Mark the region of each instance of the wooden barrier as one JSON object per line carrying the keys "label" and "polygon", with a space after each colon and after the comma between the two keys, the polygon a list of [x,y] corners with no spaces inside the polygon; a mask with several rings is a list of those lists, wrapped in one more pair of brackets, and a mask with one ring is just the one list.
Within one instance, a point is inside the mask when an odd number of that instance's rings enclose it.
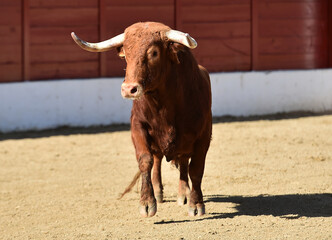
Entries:
{"label": "wooden barrier", "polygon": [[46,0],[0,0],[0,82],[74,78],[112,77],[124,75],[125,62],[117,57],[114,51],[96,54],[83,51],[76,46],[70,37],[70,32],[74,31],[81,37],[91,42],[105,40],[122,32],[128,26],[137,21],[158,21],[185,32],[189,32],[198,42],[199,47],[193,51],[199,63],[207,67],[210,72],[286,69],[311,69],[332,67],[332,4],[327,0],[227,0],[145,0],[141,1],[129,0]]}

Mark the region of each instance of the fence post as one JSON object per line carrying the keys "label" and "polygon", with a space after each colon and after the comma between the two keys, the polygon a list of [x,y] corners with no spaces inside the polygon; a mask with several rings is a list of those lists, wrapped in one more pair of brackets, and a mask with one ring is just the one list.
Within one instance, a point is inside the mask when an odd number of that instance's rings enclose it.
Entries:
{"label": "fence post", "polygon": [[30,8],[29,0],[22,0],[22,16],[23,14],[22,21],[22,62],[23,60],[22,67],[22,71],[23,75],[22,77],[24,81],[29,81],[30,79],[30,25],[29,6]]}
{"label": "fence post", "polygon": [[180,25],[182,25],[181,12],[181,0],[174,0],[174,27],[175,29],[179,29],[180,30],[182,26]]}
{"label": "fence post", "polygon": [[332,68],[332,2],[330,0],[326,0],[328,1],[327,13],[328,23],[328,30],[327,39],[328,45],[327,43],[328,49],[328,68]]}
{"label": "fence post", "polygon": [[258,50],[259,30],[258,28],[259,18],[258,10],[259,0],[251,0],[251,70],[258,70],[259,68],[259,64],[258,57],[259,53]]}
{"label": "fence post", "polygon": [[[99,0],[99,41],[103,41],[106,40],[106,4],[105,0]],[[107,75],[107,54],[105,53],[99,53],[99,73],[100,77],[106,77]]]}

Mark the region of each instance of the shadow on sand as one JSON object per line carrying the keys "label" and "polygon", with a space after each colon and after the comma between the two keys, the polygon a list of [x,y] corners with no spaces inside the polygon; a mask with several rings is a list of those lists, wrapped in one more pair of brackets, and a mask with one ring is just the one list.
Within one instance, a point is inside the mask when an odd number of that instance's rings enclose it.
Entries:
{"label": "shadow on sand", "polygon": [[301,217],[332,217],[332,194],[328,193],[324,193],[322,194],[303,194],[281,195],[270,195],[248,196],[237,196],[211,195],[205,196],[205,202],[207,203],[211,202],[218,203],[232,203],[236,204],[235,209],[236,211],[232,213],[223,213],[209,212],[206,216],[196,219],[173,221],[165,221],[155,222],[155,224],[164,224],[179,223],[200,221],[216,219],[232,218],[236,216],[251,216],[272,215],[272,216],[290,219],[297,219]]}
{"label": "shadow on sand", "polygon": [[[114,125],[103,126],[81,127],[60,127],[55,129],[36,131],[17,132],[7,133],[0,133],[0,141],[12,139],[37,138],[49,137],[54,136],[65,136],[79,134],[95,134],[111,132],[126,131],[130,130],[130,124],[116,124]],[[267,120],[271,121],[275,120],[290,119],[294,119],[304,117],[322,116],[327,115],[332,115],[332,112],[317,113],[309,112],[293,112],[289,113],[280,113],[268,115],[241,117],[228,116],[216,117],[213,118],[213,123],[243,122],[248,121]]]}
{"label": "shadow on sand", "polygon": [[41,138],[55,136],[66,136],[80,134],[98,134],[111,132],[128,131],[130,130],[130,125],[128,124],[116,124],[112,125],[104,126],[80,127],[63,127],[54,129],[37,131],[16,132],[8,133],[1,133],[0,131],[0,141],[12,139],[16,139],[16,140],[20,139],[31,138]]}
{"label": "shadow on sand", "polygon": [[307,117],[317,117],[321,116],[332,115],[332,111],[321,112],[319,113],[304,111],[296,111],[298,112],[281,113],[269,114],[265,115],[249,116],[242,117],[228,116],[229,115],[218,117],[214,117],[213,119],[213,123],[219,123],[236,122],[261,121],[259,120],[275,121],[289,119],[295,119]]}

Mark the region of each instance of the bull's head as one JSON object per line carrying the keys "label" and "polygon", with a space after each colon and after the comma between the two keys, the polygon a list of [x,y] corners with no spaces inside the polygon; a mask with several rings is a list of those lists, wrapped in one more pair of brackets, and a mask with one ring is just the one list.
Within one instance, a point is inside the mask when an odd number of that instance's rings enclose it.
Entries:
{"label": "bull's head", "polygon": [[157,89],[171,63],[179,63],[177,55],[176,45],[194,48],[198,45],[195,40],[187,34],[179,31],[173,30],[166,26],[160,23],[146,22],[148,23],[137,23],[127,28],[124,33],[105,41],[97,43],[89,43],[82,40],[72,33],[72,37],[79,46],[88,51],[95,52],[101,52],[116,48],[120,57],[125,58],[127,63],[126,74],[125,79],[121,87],[121,95],[125,98],[137,99],[146,93],[151,92]]}

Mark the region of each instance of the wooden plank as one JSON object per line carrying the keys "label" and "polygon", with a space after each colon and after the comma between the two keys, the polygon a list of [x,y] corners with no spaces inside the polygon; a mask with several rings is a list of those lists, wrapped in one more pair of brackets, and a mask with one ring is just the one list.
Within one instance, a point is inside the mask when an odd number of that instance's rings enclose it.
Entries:
{"label": "wooden plank", "polygon": [[327,45],[326,36],[322,36],[308,37],[301,37],[303,38],[295,37],[286,37],[260,38],[258,42],[259,46],[259,54],[286,54],[309,53],[318,53],[326,51]]}
{"label": "wooden plank", "polygon": [[30,57],[31,63],[56,62],[63,63],[67,62],[80,61],[98,61],[98,54],[82,50],[82,49],[75,45],[75,43],[71,44],[51,45],[43,45],[39,44],[30,46],[30,53],[31,53]]}
{"label": "wooden plank", "polygon": [[326,51],[323,56],[321,53],[317,54],[313,53],[303,54],[295,54],[273,55],[259,55],[259,67],[255,70],[270,70],[293,69],[310,69],[323,68],[327,67],[326,62]]}
{"label": "wooden plank", "polygon": [[326,19],[326,15],[327,3],[325,0],[319,0],[314,2],[272,2],[272,3],[265,1],[260,1],[259,8],[259,15],[260,19],[309,19],[307,18],[316,19]]}
{"label": "wooden plank", "polygon": [[259,21],[260,36],[263,37],[276,37],[274,36],[285,37],[295,36],[302,37],[315,36],[325,34],[327,27],[327,22],[317,19],[275,19],[271,20],[267,19],[265,20]]}
{"label": "wooden plank", "polygon": [[[102,41],[106,39],[107,37],[107,33],[106,29],[107,25],[106,20],[106,1],[104,0],[99,0],[99,41]],[[106,77],[107,75],[107,55],[104,53],[100,53],[99,56],[99,65],[100,77]]]}
{"label": "wooden plank", "polygon": [[233,71],[249,71],[251,66],[251,61],[250,56],[242,57],[238,58],[237,56],[223,56],[203,57],[197,56],[196,58],[198,63],[203,66],[207,68],[209,72]]}
{"label": "wooden plank", "polygon": [[6,44],[6,46],[4,47],[0,47],[1,52],[0,57],[0,64],[8,64],[17,63],[15,64],[21,63],[22,59],[21,57],[22,51],[21,44]]}
{"label": "wooden plank", "polygon": [[332,3],[330,0],[328,4],[328,10],[327,8],[328,14],[328,33],[327,31],[328,40],[327,38],[328,44],[328,67],[331,68],[332,68]]}
{"label": "wooden plank", "polygon": [[250,5],[250,0],[237,0],[233,1],[225,0],[208,0],[203,2],[196,0],[181,0],[182,4],[181,9],[181,30],[189,33],[198,41],[198,48],[193,51],[198,63],[206,67],[211,72],[217,71],[246,70],[250,70],[251,39],[250,22],[251,18]]}
{"label": "wooden plank", "polygon": [[259,47],[258,43],[259,39],[259,23],[261,22],[259,18],[259,1],[261,0],[252,0],[251,11],[251,70],[257,70],[259,67],[259,58],[258,60],[259,52]]}
{"label": "wooden plank", "polygon": [[31,79],[36,80],[54,79],[73,78],[90,78],[99,76],[98,65],[99,65],[98,61],[94,61],[90,62],[77,62],[55,63],[36,63],[31,65]]}
{"label": "wooden plank", "polygon": [[80,8],[97,8],[98,6],[98,2],[95,0],[70,0],[30,0],[30,7],[33,8]]}
{"label": "wooden plank", "polygon": [[0,26],[0,35],[1,43],[2,47],[0,45],[0,49],[6,44],[21,44],[22,42],[22,37],[21,39],[22,33],[22,29],[20,25],[10,25],[8,26]]}
{"label": "wooden plank", "polygon": [[30,11],[29,6],[30,0],[23,0],[23,9],[22,14],[23,12],[23,16],[22,20],[23,20],[22,26],[23,24],[23,39],[22,37],[23,43],[22,42],[23,49],[23,71],[22,69],[23,76],[23,80],[27,81],[30,80],[30,32]]}
{"label": "wooden plank", "polygon": [[174,12],[175,19],[174,21],[175,27],[173,28],[180,30],[184,30],[183,25],[183,21],[182,17],[183,13],[182,14],[183,8],[183,0],[173,0],[175,1],[174,4],[175,7]]}
{"label": "wooden plank", "polygon": [[139,6],[137,7],[107,7],[107,17],[108,29],[111,28],[115,32],[123,32],[125,28],[129,26],[134,23],[141,21],[154,21],[161,22],[167,25],[173,25],[174,17],[173,19],[174,13],[174,7],[151,7],[153,6],[147,7],[143,7]]}
{"label": "wooden plank", "polygon": [[17,82],[22,80],[22,64],[20,63],[15,63],[11,64],[0,64],[0,83],[5,82]]}
{"label": "wooden plank", "polygon": [[250,21],[250,4],[233,4],[231,5],[219,6],[215,6],[212,8],[209,6],[204,5],[202,6],[190,6],[184,7],[182,19],[183,19],[183,23],[191,23],[210,22],[214,22],[237,21]]}
{"label": "wooden plank", "polygon": [[258,53],[254,53],[254,57],[257,61],[253,61],[255,65],[254,69],[261,70],[288,69],[300,69],[321,68],[327,65],[327,58],[326,54],[327,44],[327,38],[326,34],[327,28],[327,13],[326,9],[327,5],[327,0],[307,1],[286,1],[280,0],[278,1],[260,1],[259,8],[259,26],[258,24],[259,33],[253,34],[253,41],[256,45]]}
{"label": "wooden plank", "polygon": [[0,25],[4,26],[13,25],[20,25],[21,23],[21,7],[19,6],[6,6],[4,7],[0,7]]}
{"label": "wooden plank", "polygon": [[250,46],[250,38],[238,38],[234,39],[227,39],[223,40],[217,39],[196,39],[199,43],[199,47],[193,51],[199,55],[200,56],[208,57],[217,56],[250,56],[251,51]]}
{"label": "wooden plank", "polygon": [[182,16],[182,11],[183,7],[182,6],[182,1],[184,0],[174,0],[174,29],[182,30],[183,32],[183,26],[182,21],[183,23]]}
{"label": "wooden plank", "polygon": [[153,6],[169,6],[173,5],[173,1],[171,0],[157,0],[159,1],[153,0],[146,0],[142,1],[132,0],[124,0],[126,1],[120,0],[106,0],[105,2],[108,7],[125,6],[125,7],[146,6],[150,7]]}
{"label": "wooden plank", "polygon": [[4,7],[9,7],[7,6],[15,7],[19,7],[20,9],[22,2],[22,0],[1,0],[0,3],[1,10]]}
{"label": "wooden plank", "polygon": [[294,3],[298,2],[305,3],[312,2],[316,2],[316,3],[320,1],[330,1],[328,0],[262,0],[265,1],[269,3],[275,3],[290,2],[296,2]]}
{"label": "wooden plank", "polygon": [[202,5],[210,6],[212,7],[217,5],[218,6],[225,5],[242,4],[250,4],[250,0],[203,0],[205,1],[199,0],[183,0],[183,6],[187,6]]}
{"label": "wooden plank", "polygon": [[99,41],[99,32],[97,26],[69,26],[49,27],[35,27],[30,29],[31,35],[31,44],[69,44],[74,43],[70,35],[73,30],[77,35],[83,39],[91,42],[95,42]]}
{"label": "wooden plank", "polygon": [[209,38],[228,39],[250,37],[251,33],[250,29],[251,25],[250,21],[243,22],[232,22],[210,23],[185,23],[182,28],[184,31],[189,33],[192,37],[197,38]]}
{"label": "wooden plank", "polygon": [[1,41],[0,50],[0,82],[5,82],[22,81],[22,26],[21,28],[22,20],[22,4],[21,0],[1,0],[0,5],[0,37]]}
{"label": "wooden plank", "polygon": [[67,8],[45,9],[40,9],[36,8],[30,10],[31,18],[31,27],[36,27],[49,26],[47,27],[56,26],[98,26],[98,9],[96,8],[69,9]]}

